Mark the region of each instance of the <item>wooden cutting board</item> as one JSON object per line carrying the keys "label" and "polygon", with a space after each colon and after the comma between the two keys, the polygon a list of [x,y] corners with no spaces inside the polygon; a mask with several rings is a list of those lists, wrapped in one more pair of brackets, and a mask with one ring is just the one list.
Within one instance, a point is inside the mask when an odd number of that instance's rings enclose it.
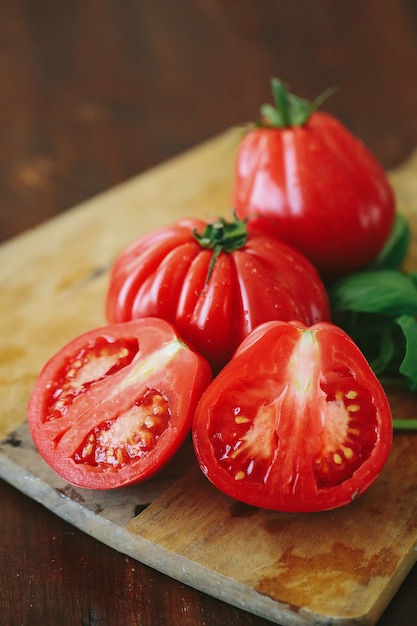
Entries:
{"label": "wooden cutting board", "polygon": [[[374,625],[417,559],[417,475],[416,434],[395,435],[392,453],[380,477],[363,497],[343,509],[319,514],[284,514],[259,510],[236,502],[217,491],[200,472],[188,440],[174,461],[159,475],[145,484],[112,492],[100,492],[78,489],[61,480],[42,460],[33,446],[26,422],[26,405],[35,379],[44,362],[65,343],[82,332],[105,323],[103,309],[109,268],[118,252],[135,237],[181,217],[224,215],[229,214],[234,158],[239,135],[234,129],[0,246],[0,476],[66,520],[110,546],[174,578],[233,605],[283,625]],[[417,269],[417,153],[403,166],[391,174],[399,205],[413,225],[415,241],[407,263]],[[417,396],[390,396],[394,417],[416,417]]]}

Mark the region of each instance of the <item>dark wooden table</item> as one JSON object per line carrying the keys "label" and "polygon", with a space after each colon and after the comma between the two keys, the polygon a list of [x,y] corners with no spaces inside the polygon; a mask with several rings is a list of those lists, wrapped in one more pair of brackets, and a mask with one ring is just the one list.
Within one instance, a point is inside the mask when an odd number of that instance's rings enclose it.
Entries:
{"label": "dark wooden table", "polygon": [[[197,0],[0,0],[0,240],[5,240],[142,171],[234,125],[256,118],[261,103],[270,99],[269,78],[274,75],[284,79],[298,95],[313,98],[331,84],[339,88],[324,107],[339,118],[366,143],[388,169],[400,164],[417,146],[417,3],[413,0]],[[72,527],[8,485],[0,482],[0,623],[5,626],[114,626],[155,625],[260,626],[268,622],[211,598],[166,577],[114,551]],[[417,567],[414,567],[378,624],[382,626],[414,626],[417,619]]]}

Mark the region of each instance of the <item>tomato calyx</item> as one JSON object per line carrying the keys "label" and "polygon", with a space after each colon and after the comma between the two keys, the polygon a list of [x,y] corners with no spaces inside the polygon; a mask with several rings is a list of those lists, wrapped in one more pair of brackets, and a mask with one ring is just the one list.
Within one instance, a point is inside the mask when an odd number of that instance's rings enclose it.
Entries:
{"label": "tomato calyx", "polygon": [[209,282],[212,273],[217,259],[221,252],[230,253],[243,247],[246,243],[248,238],[247,219],[240,219],[233,213],[233,220],[228,222],[225,218],[220,218],[214,222],[208,223],[201,234],[194,230],[192,235],[203,248],[214,250],[209,266],[205,284]]}
{"label": "tomato calyx", "polygon": [[271,80],[271,88],[274,101],[274,105],[268,103],[261,106],[261,119],[257,126],[271,128],[287,128],[297,126],[303,126],[311,116],[321,105],[335,90],[334,88],[329,88],[322,93],[312,102],[290,93],[284,83],[278,79],[273,77]]}

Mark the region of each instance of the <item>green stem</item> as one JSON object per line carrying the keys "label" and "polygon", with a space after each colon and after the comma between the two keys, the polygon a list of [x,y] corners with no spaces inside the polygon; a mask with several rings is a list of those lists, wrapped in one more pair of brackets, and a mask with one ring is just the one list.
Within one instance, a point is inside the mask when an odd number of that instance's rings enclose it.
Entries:
{"label": "green stem", "polygon": [[246,243],[248,236],[247,225],[247,219],[241,220],[235,214],[232,221],[228,222],[224,218],[220,218],[216,221],[207,224],[204,230],[201,234],[196,231],[193,232],[193,236],[203,248],[214,250],[210,262],[205,284],[209,282],[211,276],[218,258],[221,252],[230,253],[243,247]]}
{"label": "green stem", "polygon": [[393,419],[393,427],[394,431],[412,431],[417,430],[417,419]]}

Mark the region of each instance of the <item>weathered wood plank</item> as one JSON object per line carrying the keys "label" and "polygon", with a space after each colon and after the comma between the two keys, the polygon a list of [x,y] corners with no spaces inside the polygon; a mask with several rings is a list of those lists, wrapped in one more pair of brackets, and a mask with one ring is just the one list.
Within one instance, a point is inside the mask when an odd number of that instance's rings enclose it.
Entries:
{"label": "weathered wood plank", "polygon": [[[226,215],[230,208],[231,176],[238,135],[235,129],[132,180],[7,243],[0,248],[0,312],[2,331],[0,338],[0,438],[0,476],[64,518],[109,545],[169,575],[225,601],[282,624],[374,624],[417,558],[417,460],[413,452],[414,435],[395,436],[393,451],[386,467],[367,495],[343,510],[311,515],[282,514],[254,509],[237,503],[218,492],[200,473],[188,443],[179,453],[180,466],[173,464],[149,483],[110,494],[72,488],[53,473],[34,449],[26,424],[26,404],[37,373],[47,358],[66,342],[83,331],[104,323],[103,305],[109,267],[118,251],[135,237],[165,223],[187,215]],[[391,175],[400,205],[417,233],[417,159],[415,155]],[[395,417],[416,415],[417,399],[411,396],[398,395],[391,400]],[[414,242],[407,264],[417,268],[417,247]]]}

